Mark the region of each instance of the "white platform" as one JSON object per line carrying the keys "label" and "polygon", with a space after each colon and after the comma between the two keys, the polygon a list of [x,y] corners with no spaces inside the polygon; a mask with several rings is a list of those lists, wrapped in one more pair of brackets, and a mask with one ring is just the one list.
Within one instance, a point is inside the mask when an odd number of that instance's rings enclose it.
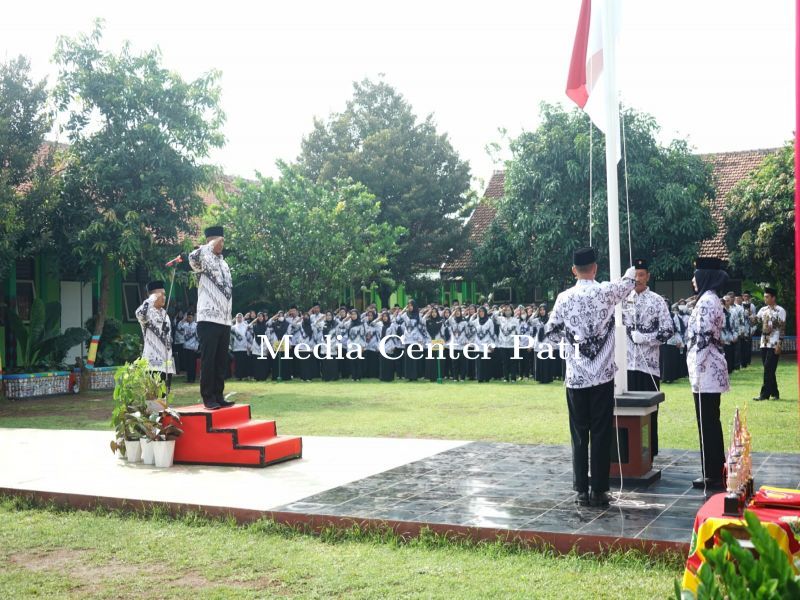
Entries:
{"label": "white platform", "polygon": [[260,510],[269,510],[323,491],[409,463],[469,443],[462,441],[377,438],[303,437],[303,458],[264,468],[222,467],[179,465],[166,469],[125,462],[114,457],[108,446],[113,436],[111,431],[89,431],[22,429],[0,429],[0,488],[100,496],[145,501],[157,501]]}

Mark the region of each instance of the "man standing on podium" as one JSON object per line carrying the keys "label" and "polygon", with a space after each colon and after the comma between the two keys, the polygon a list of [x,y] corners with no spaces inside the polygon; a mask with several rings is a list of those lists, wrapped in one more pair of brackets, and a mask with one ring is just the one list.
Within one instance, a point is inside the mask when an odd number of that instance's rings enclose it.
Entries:
{"label": "man standing on podium", "polygon": [[[627,377],[628,391],[660,391],[660,346],[672,337],[674,328],[668,305],[662,297],[649,289],[648,285],[650,277],[648,261],[638,258],[633,261],[636,272],[636,286],[629,295],[623,309],[623,321],[628,336],[627,355]],[[651,446],[652,456],[658,455],[658,405],[651,417]]]}
{"label": "man standing on podium", "polygon": [[216,226],[205,229],[206,243],[189,254],[189,264],[193,271],[199,274],[197,310],[197,332],[201,357],[200,391],[205,407],[213,410],[232,405],[224,396],[224,382],[229,359],[228,352],[230,338],[232,302],[232,282],[230,270],[222,255],[224,244],[223,227]]}
{"label": "man standing on podium", "polygon": [[[614,361],[615,343],[614,306],[625,299],[634,288],[636,281],[634,267],[630,267],[618,281],[599,283],[595,281],[597,270],[597,257],[594,248],[587,247],[574,251],[572,272],[576,279],[576,285],[559,294],[545,328],[545,333],[551,342],[565,341],[568,345],[566,355],[566,388],[573,458],[573,487],[577,493],[576,503],[582,506],[608,506],[609,477],[611,444],[613,431],[614,379],[617,368]],[[589,492],[589,468],[591,464],[591,496]]]}

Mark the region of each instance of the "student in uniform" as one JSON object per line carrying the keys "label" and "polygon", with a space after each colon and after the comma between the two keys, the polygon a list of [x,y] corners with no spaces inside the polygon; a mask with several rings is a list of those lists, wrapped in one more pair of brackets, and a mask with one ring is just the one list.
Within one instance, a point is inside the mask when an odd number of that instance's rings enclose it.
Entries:
{"label": "student in uniform", "polygon": [[492,375],[491,366],[491,355],[494,350],[496,342],[495,323],[491,318],[486,307],[480,305],[475,315],[471,320],[475,330],[475,346],[479,354],[476,360],[476,378],[478,382],[486,382],[490,381]]}
{"label": "student in uniform", "polygon": [[334,337],[339,340],[339,344],[343,347],[342,358],[337,360],[337,364],[339,372],[339,378],[345,379],[350,377],[350,362],[346,357],[347,344],[348,340],[349,319],[346,307],[342,306],[337,313],[337,323]]}
{"label": "student in uniform", "polygon": [[183,333],[183,345],[181,358],[186,372],[186,383],[194,383],[196,379],[196,364],[198,356],[199,344],[199,339],[197,333],[197,323],[195,322],[193,313],[188,312],[184,320],[180,325]]}
{"label": "student in uniform", "polygon": [[370,379],[377,379],[379,376],[379,346],[380,338],[375,335],[371,325],[377,318],[376,312],[371,309],[367,311],[362,320],[366,327],[366,340],[364,366],[364,377]]}
{"label": "student in uniform", "polygon": [[295,375],[305,382],[311,381],[319,376],[319,366],[317,361],[312,352],[318,341],[310,316],[308,312],[304,312],[296,318],[291,325],[289,330],[292,335],[293,345],[296,349],[297,357],[296,363],[294,371]]}
{"label": "student in uniform", "polygon": [[151,369],[160,374],[161,381],[165,381],[168,393],[171,387],[172,376],[175,372],[171,347],[172,335],[170,319],[165,310],[166,298],[163,281],[152,281],[147,284],[148,298],[135,310],[135,315],[141,327],[144,341],[142,355],[148,362]]}
{"label": "student in uniform", "polygon": [[393,321],[389,312],[383,311],[379,317],[371,325],[372,333],[378,339],[379,343],[383,342],[383,352],[379,352],[379,380],[386,382],[394,381],[396,369],[396,363],[402,359],[393,360],[393,358],[401,356],[402,350],[402,343],[397,332],[397,324]]}
{"label": "student in uniform", "polygon": [[512,360],[515,338],[519,335],[520,321],[518,314],[515,314],[510,305],[504,305],[499,312],[493,315],[493,319],[498,327],[497,346],[494,354],[501,363],[502,377],[507,382],[517,382],[519,360]]}
{"label": "student in uniform", "polygon": [[[409,353],[409,347],[413,344],[417,348],[421,348],[424,353],[425,344],[427,340],[427,332],[415,300],[410,300],[406,308],[398,316],[396,321],[403,329],[404,361],[404,373],[407,381],[415,381],[419,378],[421,367],[424,368],[423,358],[413,358]],[[420,349],[416,349],[414,356],[418,356],[421,354]]]}
{"label": "student in uniform", "polygon": [[728,275],[722,268],[722,263],[719,259],[702,257],[695,261],[696,268],[692,283],[697,293],[696,300],[689,319],[686,332],[687,360],[689,378],[693,395],[700,442],[702,463],[702,477],[693,482],[694,486],[714,490],[724,489],[723,472],[725,453],[720,414],[721,394],[729,390],[729,375],[724,353],[722,335],[725,324],[725,312],[718,294],[728,280]]}
{"label": "student in uniform", "polygon": [[465,351],[468,345],[473,351],[469,354],[470,358],[467,358],[465,352],[465,360],[468,380],[475,381],[477,377],[477,357],[474,351],[477,347],[476,332],[475,322],[472,318],[477,316],[477,305],[470,305],[467,310],[467,314],[464,317],[466,322],[465,329],[465,334],[466,342],[463,347]]}
{"label": "student in uniform", "polygon": [[[366,346],[366,327],[356,309],[351,309],[347,321],[347,353],[350,353],[353,358],[347,359],[350,367],[351,379],[354,381],[359,381],[363,378],[364,362],[363,353]],[[355,348],[361,348],[362,359],[358,357],[355,352]]]}
{"label": "student in uniform", "polygon": [[182,310],[178,310],[175,315],[173,330],[173,338],[172,349],[176,375],[186,368],[182,364],[181,358],[184,341],[183,327],[182,326],[185,322],[186,318]]}
{"label": "student in uniform", "polygon": [[[443,317],[439,313],[438,308],[434,306],[424,313],[422,317],[427,334],[426,338],[424,363],[425,367],[425,375],[428,380],[432,382],[437,382],[438,378],[444,375],[444,360],[439,358],[440,352],[438,349],[433,350],[433,341],[437,340],[441,341],[443,336],[442,329],[444,321]],[[427,358],[429,353],[435,358]]]}
{"label": "student in uniform", "polygon": [[735,360],[736,354],[736,347],[738,343],[738,332],[735,320],[735,316],[732,310],[733,298],[727,295],[723,297],[723,304],[724,324],[721,336],[728,373],[731,374],[736,368]]}
{"label": "student in uniform", "polygon": [[[339,369],[337,361],[335,357],[341,345],[336,339],[336,333],[338,322],[331,311],[326,311],[321,319],[317,319],[314,326],[319,330],[318,338],[322,348],[319,354],[324,357],[321,361],[321,377],[324,382],[339,380]],[[333,356],[327,355],[328,347],[330,347]],[[330,346],[328,346],[328,337],[330,337]]]}
{"label": "student in uniform", "polygon": [[241,381],[249,377],[249,344],[247,339],[248,325],[244,320],[242,313],[237,313],[235,322],[231,328],[230,339],[230,350],[233,352],[235,364],[235,375],[237,379]]}
{"label": "student in uniform", "polygon": [[258,312],[256,318],[250,325],[248,330],[252,371],[252,375],[256,381],[266,381],[270,375],[271,357],[265,349],[262,353],[262,338],[264,344],[271,344],[268,338],[267,327],[267,315],[263,312]]}
{"label": "student in uniform", "polygon": [[742,346],[742,366],[746,368],[751,364],[752,358],[752,339],[755,332],[755,328],[754,324],[757,311],[755,304],[751,300],[751,295],[749,291],[745,291],[742,295],[742,300],[741,304],[744,312],[744,324],[741,338]]}
{"label": "student in uniform", "polygon": [[467,371],[467,363],[463,353],[464,346],[468,343],[467,336],[467,320],[463,318],[461,307],[455,306],[451,316],[448,320],[450,333],[450,338],[447,343],[448,347],[448,353],[452,352],[453,358],[451,362],[452,377],[454,381],[466,381]]}
{"label": "student in uniform", "polygon": [[666,384],[682,378],[681,361],[685,362],[685,356],[683,352],[685,343],[684,340],[685,326],[678,312],[678,307],[676,303],[672,308],[673,335],[668,339],[661,349],[663,361],[662,379]]}
{"label": "student in uniform", "polygon": [[272,379],[276,381],[286,381],[292,379],[292,365],[291,358],[288,359],[284,358],[284,346],[289,346],[289,330],[290,322],[286,317],[284,311],[279,310],[268,323],[268,329],[270,332],[270,338],[272,342],[281,344],[272,365]]}
{"label": "student in uniform", "polygon": [[552,346],[545,334],[545,329],[548,318],[547,305],[543,303],[538,306],[537,311],[533,319],[533,323],[530,328],[531,334],[534,338],[534,377],[537,382],[543,384],[548,384],[553,382],[556,371],[560,365],[556,353],[549,353],[547,350]]}

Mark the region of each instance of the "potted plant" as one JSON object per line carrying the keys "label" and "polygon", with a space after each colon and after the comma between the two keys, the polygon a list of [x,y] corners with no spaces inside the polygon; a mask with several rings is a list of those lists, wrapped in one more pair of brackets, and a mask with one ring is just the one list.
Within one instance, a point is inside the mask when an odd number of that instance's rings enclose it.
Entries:
{"label": "potted plant", "polygon": [[153,464],[157,467],[166,468],[173,465],[175,441],[184,432],[177,426],[180,422],[180,416],[178,412],[169,406],[167,398],[148,402],[149,415],[143,423],[145,435],[141,440],[143,451],[143,463],[148,464]]}
{"label": "potted plant", "polygon": [[141,357],[132,363],[128,363],[118,368],[115,374],[114,403],[111,424],[115,431],[115,437],[110,446],[112,451],[126,457],[128,446],[136,453],[135,460],[139,459],[138,453],[141,449],[139,442],[142,437],[146,436],[151,414],[156,411],[160,412],[167,402],[161,400],[166,394],[166,387],[157,374],[152,371],[147,360]]}

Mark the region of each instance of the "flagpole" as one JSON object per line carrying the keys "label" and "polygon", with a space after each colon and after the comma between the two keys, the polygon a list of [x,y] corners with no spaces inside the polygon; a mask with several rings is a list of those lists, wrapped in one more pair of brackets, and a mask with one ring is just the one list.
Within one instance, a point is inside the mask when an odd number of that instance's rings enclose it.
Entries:
{"label": "flagpole", "polygon": [[[796,0],[795,5],[796,14],[795,49],[795,77],[796,113],[795,136],[795,249],[795,320],[798,339],[800,339],[800,278],[797,274],[797,268],[800,263],[800,137],[797,137],[800,133],[800,0]],[[798,372],[798,380],[800,383],[800,372]],[[800,410],[800,398],[797,404]]]}
{"label": "flagpole", "polygon": [[[618,280],[621,276],[620,239],[617,159],[620,140],[619,106],[616,81],[616,41],[614,29],[616,21],[615,16],[616,0],[605,0],[604,5],[604,14],[602,19],[603,39],[603,65],[606,100],[606,155],[608,230],[610,271],[611,281]],[[615,361],[618,368],[615,378],[615,394],[619,395],[627,390],[627,342],[625,330],[622,320],[622,312],[621,303],[615,306]]]}

